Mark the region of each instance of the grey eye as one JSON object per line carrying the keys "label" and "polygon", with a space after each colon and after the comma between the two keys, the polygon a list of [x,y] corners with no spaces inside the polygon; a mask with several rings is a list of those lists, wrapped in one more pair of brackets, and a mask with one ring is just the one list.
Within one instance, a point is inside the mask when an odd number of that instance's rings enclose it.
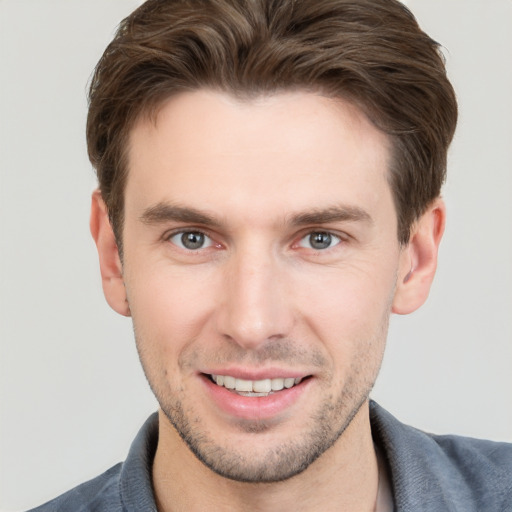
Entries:
{"label": "grey eye", "polygon": [[316,250],[322,250],[330,248],[336,245],[341,241],[339,237],[328,232],[319,231],[310,233],[301,240],[298,244],[302,247],[310,248]]}
{"label": "grey eye", "polygon": [[173,235],[169,240],[176,245],[184,249],[192,251],[202,249],[208,247],[212,245],[211,239],[201,232],[197,231],[187,231]]}

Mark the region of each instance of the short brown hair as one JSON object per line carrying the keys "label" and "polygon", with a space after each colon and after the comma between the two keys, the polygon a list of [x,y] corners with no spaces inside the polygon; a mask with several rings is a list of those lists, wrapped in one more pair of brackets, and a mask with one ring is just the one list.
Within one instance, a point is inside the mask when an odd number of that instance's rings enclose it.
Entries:
{"label": "short brown hair", "polygon": [[447,78],[443,58],[438,44],[422,31],[410,11],[397,0],[149,0],[121,22],[114,38],[98,63],[90,85],[87,137],[89,157],[97,172],[101,193],[106,204],[117,241],[121,251],[125,185],[127,173],[127,144],[130,131],[138,118],[155,110],[168,97],[180,91],[207,88],[221,90],[242,98],[294,89],[303,89],[349,100],[358,106],[378,128],[389,135],[392,142],[392,161],[389,178],[398,217],[398,237],[401,243],[408,243],[411,226],[439,194],[445,178],[447,150],[454,133],[457,117],[457,105],[453,89]]}

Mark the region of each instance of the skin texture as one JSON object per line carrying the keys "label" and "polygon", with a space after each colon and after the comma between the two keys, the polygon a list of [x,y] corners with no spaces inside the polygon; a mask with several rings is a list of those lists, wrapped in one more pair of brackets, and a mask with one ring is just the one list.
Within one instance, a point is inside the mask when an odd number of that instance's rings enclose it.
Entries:
{"label": "skin texture", "polygon": [[[241,102],[218,92],[198,91],[173,97],[164,104],[155,119],[140,119],[131,133],[128,177],[125,200],[124,255],[122,266],[101,196],[94,193],[90,227],[98,246],[105,296],[116,312],[133,317],[137,345],[146,376],[160,404],[160,438],[154,465],[155,492],[161,510],[202,510],[215,504],[222,510],[321,509],[373,510],[377,489],[377,467],[368,417],[368,395],[378,374],[384,350],[390,312],[409,313],[425,302],[434,273],[445,214],[441,200],[434,202],[414,227],[409,245],[402,248],[397,239],[397,219],[387,178],[389,163],[388,139],[349,103],[305,92],[293,92]],[[231,403],[230,393],[219,396],[207,375],[212,373],[254,379],[288,376],[305,378],[287,400],[269,399],[271,409],[255,405],[256,397]],[[193,250],[182,245],[184,232],[197,243]],[[326,241],[325,248],[312,245],[314,235]]]}

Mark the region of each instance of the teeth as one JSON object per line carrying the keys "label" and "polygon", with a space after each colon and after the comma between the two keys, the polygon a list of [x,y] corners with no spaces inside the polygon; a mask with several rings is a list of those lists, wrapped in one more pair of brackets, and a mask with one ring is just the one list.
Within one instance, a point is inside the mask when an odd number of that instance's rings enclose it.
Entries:
{"label": "teeth", "polygon": [[211,375],[212,379],[218,385],[237,392],[245,396],[265,396],[269,393],[287,388],[288,389],[298,384],[302,381],[302,378],[279,378],[256,380],[255,381],[235,378],[231,376]]}
{"label": "teeth", "polygon": [[252,392],[253,390],[253,384],[251,380],[236,379],[236,382],[235,387],[236,391],[247,392]]}
{"label": "teeth", "polygon": [[226,387],[228,389],[235,389],[236,381],[237,380],[233,377],[229,376],[225,376],[223,377],[224,383],[224,387]]}
{"label": "teeth", "polygon": [[267,393],[271,391],[272,389],[271,384],[271,380],[269,379],[264,379],[266,380],[262,380],[254,381],[252,384],[252,391],[262,393]]}
{"label": "teeth", "polygon": [[271,386],[272,390],[279,391],[283,389],[284,387],[284,379],[280,378],[276,378],[271,380]]}
{"label": "teeth", "polygon": [[284,379],[284,387],[289,388],[291,388],[295,383],[295,379],[293,378],[288,378]]}

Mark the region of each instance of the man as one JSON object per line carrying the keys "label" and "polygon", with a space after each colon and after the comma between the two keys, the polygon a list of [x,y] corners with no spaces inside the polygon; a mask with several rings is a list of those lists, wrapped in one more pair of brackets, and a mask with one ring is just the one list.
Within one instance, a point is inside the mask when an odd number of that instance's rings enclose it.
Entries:
{"label": "man", "polygon": [[91,87],[87,133],[90,158],[98,172],[99,189],[93,196],[90,227],[98,248],[105,297],[115,312],[132,317],[140,360],[161,409],[142,429],[124,463],[37,510],[380,510],[507,510],[512,502],[511,449],[507,445],[450,437],[433,437],[404,426],[368,398],[382,361],[390,312],[408,314],[424,304],[434,275],[446,215],[440,192],[446,169],[446,152],[456,125],[456,101],[435,42],[422,32],[407,9],[393,0],[303,2],[260,0],[148,1],[125,20],[99,63]]}

